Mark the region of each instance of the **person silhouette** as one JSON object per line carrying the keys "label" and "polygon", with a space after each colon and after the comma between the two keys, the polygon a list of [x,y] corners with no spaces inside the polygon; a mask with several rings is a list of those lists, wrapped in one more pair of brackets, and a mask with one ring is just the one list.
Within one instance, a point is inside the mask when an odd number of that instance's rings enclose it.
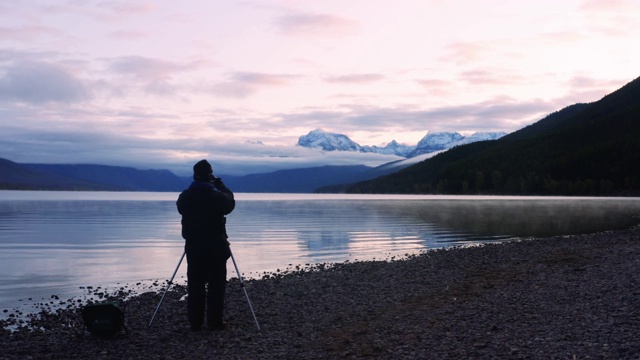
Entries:
{"label": "person silhouette", "polygon": [[193,166],[193,183],[180,194],[176,203],[178,211],[182,216],[182,235],[185,240],[185,251],[187,259],[187,287],[188,295],[187,299],[188,319],[191,330],[196,331],[201,330],[206,316],[208,330],[220,330],[225,328],[223,317],[227,273],[226,262],[231,255],[226,228],[226,216],[234,210],[235,206],[234,194],[221,180],[213,175],[212,167],[207,160],[201,160]]}

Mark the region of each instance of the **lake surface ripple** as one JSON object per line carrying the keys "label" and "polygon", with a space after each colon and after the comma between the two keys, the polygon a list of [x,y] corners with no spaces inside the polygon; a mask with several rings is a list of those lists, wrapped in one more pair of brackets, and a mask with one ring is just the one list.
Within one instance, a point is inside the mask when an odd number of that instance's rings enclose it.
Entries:
{"label": "lake surface ripple", "polygon": [[[245,277],[258,278],[266,272],[282,270],[298,265],[389,258],[442,247],[477,244],[537,236],[564,235],[624,228],[638,224],[640,198],[499,197],[287,194],[236,194],[237,204],[235,211],[228,216],[228,231],[235,258]],[[87,286],[122,286],[126,284],[147,284],[157,279],[166,280],[171,276],[183,251],[180,221],[175,205],[176,193],[72,192],[0,191],[0,308],[6,309],[50,299],[52,295],[63,298],[81,295]],[[186,278],[186,264],[182,264],[175,280]],[[237,276],[229,260],[229,277]]]}

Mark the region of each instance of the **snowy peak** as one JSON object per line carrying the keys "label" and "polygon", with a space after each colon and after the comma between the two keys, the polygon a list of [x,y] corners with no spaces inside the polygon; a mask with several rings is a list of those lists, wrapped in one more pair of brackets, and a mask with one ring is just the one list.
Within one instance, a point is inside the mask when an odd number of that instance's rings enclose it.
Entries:
{"label": "snowy peak", "polygon": [[506,135],[508,133],[504,132],[477,132],[468,137],[470,139],[476,139],[475,141],[496,140]]}
{"label": "snowy peak", "polygon": [[504,132],[477,132],[467,137],[463,136],[456,132],[430,132],[420,140],[413,151],[409,154],[409,158],[424,154],[432,153],[432,152],[449,149],[456,146],[463,145],[479,141],[492,140],[496,140],[507,134]]}
{"label": "snowy peak", "polygon": [[444,147],[448,144],[458,141],[464,138],[462,135],[456,132],[428,132],[418,143],[416,147],[418,148],[427,147]]}
{"label": "snowy peak", "polygon": [[390,155],[395,155],[403,157],[407,157],[411,151],[413,151],[414,147],[409,145],[401,144],[394,140],[391,141],[391,142],[382,147],[374,146],[376,145],[370,146],[363,146],[361,151],[366,152],[370,152],[383,154]]}
{"label": "snowy peak", "polygon": [[507,134],[503,132],[477,132],[467,137],[462,135],[457,132],[429,132],[420,140],[416,146],[401,144],[394,140],[382,147],[376,146],[362,146],[353,141],[347,136],[342,134],[327,132],[320,129],[315,129],[306,135],[300,136],[297,145],[309,148],[321,148],[326,151],[354,151],[376,153],[388,155],[394,155],[402,157],[409,158],[444,150],[457,146],[479,141],[498,139]]}
{"label": "snowy peak", "polygon": [[320,129],[315,129],[306,135],[300,136],[297,145],[310,148],[321,148],[326,151],[332,151],[336,150],[343,151],[358,151],[362,148],[345,135],[336,133],[326,132]]}
{"label": "snowy peak", "polygon": [[460,140],[452,144],[448,148],[456,146],[467,144],[480,141],[496,140],[506,135],[506,132],[476,132],[471,135]]}
{"label": "snowy peak", "polygon": [[383,147],[375,146],[363,146],[351,140],[347,135],[323,131],[322,129],[315,129],[306,135],[300,136],[297,145],[310,148],[321,148],[326,151],[357,151],[367,153],[375,153],[405,157],[412,151],[414,147],[398,143],[394,140]]}
{"label": "snowy peak", "polygon": [[448,148],[448,144],[454,143],[463,139],[464,137],[460,134],[456,132],[429,132],[418,142],[412,156],[423,154],[440,150]]}

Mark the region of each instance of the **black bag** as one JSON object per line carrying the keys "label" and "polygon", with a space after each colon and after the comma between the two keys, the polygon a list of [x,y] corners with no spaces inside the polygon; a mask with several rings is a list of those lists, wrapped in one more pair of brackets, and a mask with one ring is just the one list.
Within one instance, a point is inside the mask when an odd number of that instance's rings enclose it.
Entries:
{"label": "black bag", "polygon": [[84,306],[81,311],[85,327],[89,332],[97,336],[104,337],[110,337],[116,335],[124,328],[125,332],[128,332],[124,324],[124,307],[122,301],[106,301]]}

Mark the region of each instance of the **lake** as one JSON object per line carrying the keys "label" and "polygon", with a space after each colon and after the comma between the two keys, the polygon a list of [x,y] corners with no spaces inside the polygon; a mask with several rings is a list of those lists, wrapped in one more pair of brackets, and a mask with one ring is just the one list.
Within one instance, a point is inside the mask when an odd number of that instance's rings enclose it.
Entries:
{"label": "lake", "polygon": [[[580,233],[625,228],[639,223],[640,198],[515,197],[310,194],[239,194],[235,211],[228,216],[227,225],[233,252],[241,272],[248,278],[259,278],[266,272],[282,271],[299,265],[401,257],[431,249],[453,246],[465,246],[530,237]],[[117,287],[132,283],[141,291],[155,280],[169,280],[183,252],[180,219],[175,207],[176,193],[5,191],[0,191],[0,309],[28,308],[30,304],[49,300],[53,294],[62,299],[83,295],[87,286]],[[186,279],[186,263],[182,263],[175,279],[178,284]],[[236,277],[233,263],[228,261],[229,277]]]}

